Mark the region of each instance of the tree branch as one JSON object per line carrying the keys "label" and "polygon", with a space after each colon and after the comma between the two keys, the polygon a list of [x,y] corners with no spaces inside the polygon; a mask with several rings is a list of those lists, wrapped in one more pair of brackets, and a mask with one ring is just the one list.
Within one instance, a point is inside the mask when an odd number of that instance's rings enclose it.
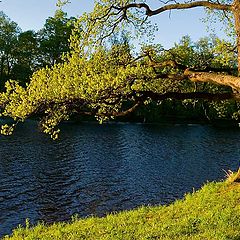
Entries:
{"label": "tree branch", "polygon": [[156,93],[149,91],[141,91],[143,92],[139,92],[142,96],[139,98],[143,100],[144,99],[150,98],[155,101],[159,101],[171,98],[174,99],[180,100],[191,99],[200,99],[212,101],[217,101],[228,100],[233,99],[237,101],[240,101],[240,93],[218,93],[198,92],[188,92],[184,93],[178,92],[169,92],[161,94],[162,93]]}
{"label": "tree branch", "polygon": [[127,4],[126,6],[120,7],[114,7],[115,9],[124,11],[125,13],[128,9],[133,8],[143,8],[146,10],[146,14],[147,16],[151,16],[156,15],[168,10],[182,9],[186,9],[198,7],[205,7],[213,9],[221,10],[230,11],[232,7],[232,5],[224,4],[214,3],[207,1],[194,1],[196,2],[184,3],[179,3],[166,5],[157,9],[153,10],[145,3],[137,3]]}
{"label": "tree branch", "polygon": [[215,73],[203,72],[197,72],[187,69],[186,69],[184,73],[185,76],[189,78],[188,79],[194,82],[209,82],[230,87],[238,92],[240,92],[240,77],[233,76],[229,75]]}
{"label": "tree branch", "polygon": [[135,111],[138,107],[144,103],[144,101],[150,98],[154,101],[160,101],[165,100],[170,98],[171,99],[183,100],[188,99],[199,99],[212,101],[216,101],[229,100],[233,99],[237,101],[240,101],[240,94],[238,93],[216,93],[194,92],[183,93],[177,92],[168,92],[163,94],[161,93],[155,93],[151,91],[140,91],[142,92],[137,92],[141,94],[141,96],[136,98],[137,101],[133,106],[126,110],[121,112],[112,112],[110,115],[117,117],[125,116]]}
{"label": "tree branch", "polygon": [[135,111],[142,103],[141,101],[137,101],[137,103],[135,104],[130,108],[124,111],[120,112],[115,112],[110,115],[117,117],[125,116]]}

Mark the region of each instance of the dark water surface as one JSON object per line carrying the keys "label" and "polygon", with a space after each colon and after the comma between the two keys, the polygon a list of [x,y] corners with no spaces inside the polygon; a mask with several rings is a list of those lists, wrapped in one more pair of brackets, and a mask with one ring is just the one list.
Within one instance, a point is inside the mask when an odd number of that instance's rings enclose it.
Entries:
{"label": "dark water surface", "polygon": [[172,202],[178,198],[182,198],[186,192],[191,192],[193,188],[198,188],[207,181],[218,180],[224,178],[223,168],[236,170],[239,164],[240,154],[240,129],[219,129],[208,126],[194,125],[173,125],[169,126],[134,124],[113,124],[99,125],[90,123],[77,125],[71,124],[62,125],[62,135],[59,141],[54,142],[36,130],[36,123],[30,120],[27,124],[20,126],[14,135],[9,137],[0,136],[0,236],[10,233],[11,229],[25,223],[25,219],[29,217],[31,224],[41,220],[49,223],[57,221],[70,220],[72,215],[77,214],[82,217],[92,215],[102,216],[109,212],[135,208],[141,205],[153,204],[164,204]]}

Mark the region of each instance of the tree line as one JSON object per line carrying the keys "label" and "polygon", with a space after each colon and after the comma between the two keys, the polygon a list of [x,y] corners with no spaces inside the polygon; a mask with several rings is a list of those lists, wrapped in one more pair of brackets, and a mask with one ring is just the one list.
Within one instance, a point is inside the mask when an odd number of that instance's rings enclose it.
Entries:
{"label": "tree line", "polygon": [[27,31],[22,31],[16,22],[12,21],[7,15],[0,11],[0,86],[2,90],[6,82],[10,79],[16,80],[24,85],[29,82],[32,74],[39,69],[47,66],[50,67],[56,63],[60,63],[61,61],[62,54],[69,51],[69,40],[74,23],[75,18],[72,17],[68,18],[66,13],[61,10],[57,10],[54,16],[47,18],[43,27],[43,28],[38,31],[29,30]]}

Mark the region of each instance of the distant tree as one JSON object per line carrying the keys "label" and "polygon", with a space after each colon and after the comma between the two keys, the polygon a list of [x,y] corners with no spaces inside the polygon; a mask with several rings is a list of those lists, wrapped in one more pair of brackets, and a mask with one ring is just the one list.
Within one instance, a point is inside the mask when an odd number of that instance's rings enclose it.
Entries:
{"label": "distant tree", "polygon": [[11,78],[19,81],[24,83],[29,81],[30,77],[34,71],[38,68],[39,64],[39,45],[37,37],[37,34],[33,31],[26,31],[18,34],[17,39],[16,45],[13,54],[14,59],[15,57],[15,63],[12,69],[11,74]]}
{"label": "distant tree", "polygon": [[68,18],[66,13],[61,10],[57,10],[54,16],[47,19],[45,23],[43,28],[38,32],[40,47],[39,45],[40,57],[40,61],[42,66],[46,65],[51,66],[57,63],[61,62],[61,58],[63,53],[69,52],[70,48],[69,47],[69,39],[71,34],[74,27],[74,23],[75,17]]}
{"label": "distant tree", "polygon": [[6,79],[8,79],[11,73],[12,68],[15,63],[14,52],[16,51],[16,47],[18,35],[21,31],[17,24],[9,19],[3,12],[0,12],[0,84],[3,85]]}
{"label": "distant tree", "polygon": [[74,18],[67,18],[67,14],[60,10],[58,10],[53,17],[49,17],[46,21],[44,28],[39,31],[40,32],[28,31],[22,32],[16,23],[12,21],[2,12],[0,12],[0,81],[1,89],[7,80],[12,79],[16,80],[24,85],[26,83],[30,81],[30,77],[36,70],[46,66],[51,66],[56,63],[61,62],[62,54],[68,52],[69,52],[69,40],[73,26]]}

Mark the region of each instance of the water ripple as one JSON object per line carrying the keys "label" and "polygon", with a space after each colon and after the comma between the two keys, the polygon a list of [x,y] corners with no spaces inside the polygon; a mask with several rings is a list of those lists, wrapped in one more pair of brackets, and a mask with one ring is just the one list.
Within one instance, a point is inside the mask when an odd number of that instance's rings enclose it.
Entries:
{"label": "water ripple", "polygon": [[91,215],[103,216],[107,213],[133,208],[144,205],[168,204],[176,199],[183,197],[186,192],[191,192],[193,188],[198,188],[205,182],[220,179],[224,177],[223,169],[238,169],[240,152],[239,148],[240,140],[239,129],[216,129],[208,126],[192,125],[161,126],[157,125],[131,124],[108,124],[100,126],[96,124],[69,125],[65,124],[62,127],[62,135],[59,141],[53,142],[45,136],[37,131],[35,122],[31,121],[19,127],[15,135],[10,137],[0,137],[0,236],[9,233],[12,228],[24,223],[26,218],[30,218],[32,224],[42,220],[49,223],[57,221],[69,220],[74,213],[83,217]]}

